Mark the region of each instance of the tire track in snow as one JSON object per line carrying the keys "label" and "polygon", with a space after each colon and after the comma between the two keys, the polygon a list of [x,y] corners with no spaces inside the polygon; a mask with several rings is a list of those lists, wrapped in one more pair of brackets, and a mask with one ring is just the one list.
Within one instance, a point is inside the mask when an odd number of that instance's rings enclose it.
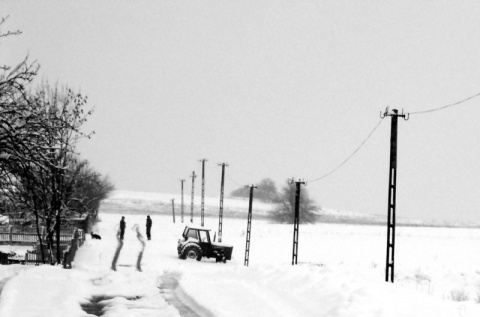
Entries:
{"label": "tire track in snow", "polygon": [[5,278],[1,280],[0,281],[0,297],[1,295],[1,294],[3,290],[3,289],[6,284],[12,277],[8,277],[6,278]]}
{"label": "tire track in snow", "polygon": [[196,303],[179,287],[178,280],[179,274],[170,274],[165,274],[159,278],[160,280],[158,287],[160,291],[166,302],[175,307],[179,313],[183,317],[213,317],[212,313],[205,308],[201,306]]}
{"label": "tire track in snow", "polygon": [[6,285],[12,278],[18,274],[17,272],[14,276],[10,276],[5,278],[1,280],[0,281],[0,299],[1,301],[1,296],[3,289]]}

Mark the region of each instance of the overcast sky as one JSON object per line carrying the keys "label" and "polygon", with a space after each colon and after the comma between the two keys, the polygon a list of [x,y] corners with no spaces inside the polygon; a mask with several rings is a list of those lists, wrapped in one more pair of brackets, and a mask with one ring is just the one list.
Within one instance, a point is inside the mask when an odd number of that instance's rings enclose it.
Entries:
{"label": "overcast sky", "polygon": [[[270,177],[281,187],[287,178],[315,179],[332,170],[353,152],[380,121],[379,113],[388,106],[411,112],[437,108],[480,93],[480,2],[476,1],[157,1],[0,1],[0,16],[11,16],[2,31],[21,29],[23,35],[4,39],[0,43],[0,64],[15,64],[27,55],[41,63],[40,78],[69,85],[87,95],[95,111],[85,130],[97,132],[93,139],[82,141],[78,150],[101,174],[108,174],[118,189],[170,193],[179,193],[181,177],[187,179],[186,188],[189,193],[191,171],[201,172],[199,159],[206,158],[206,196],[219,196],[221,172],[218,162],[228,162],[225,190],[227,194],[240,186]],[[397,215],[419,219],[480,221],[480,97],[458,106],[435,112],[411,116],[409,121],[399,121]],[[387,117],[357,154],[349,162],[325,179],[306,184],[310,195],[323,207],[387,215],[390,121]]]}

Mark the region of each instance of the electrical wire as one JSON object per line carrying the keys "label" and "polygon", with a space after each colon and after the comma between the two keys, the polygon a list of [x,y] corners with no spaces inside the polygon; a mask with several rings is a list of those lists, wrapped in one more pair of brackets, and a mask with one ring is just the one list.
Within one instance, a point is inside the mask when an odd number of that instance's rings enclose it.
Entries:
{"label": "electrical wire", "polygon": [[[319,177],[311,180],[308,180],[307,183],[317,182],[329,176],[335,172],[343,166],[358,153],[358,152],[365,144],[371,137],[378,128],[383,120],[383,117],[375,126],[365,139],[361,143],[348,157],[337,166],[333,169]],[[464,99],[451,104],[427,110],[412,112],[408,113],[408,115],[412,115],[428,113],[437,111],[462,104],[470,100],[480,96],[480,92],[476,94]],[[237,185],[243,187],[248,187],[248,185],[242,184],[236,181],[227,173],[226,175],[228,179]],[[258,188],[257,191],[268,193],[262,190]]]}
{"label": "electrical wire", "polygon": [[[372,130],[368,135],[354,151],[348,157],[332,170],[318,178],[307,181],[307,183],[310,183],[318,181],[325,178],[330,175],[332,174],[339,169],[349,161],[365,144],[371,137],[378,128],[383,120],[383,117],[375,126]],[[246,187],[248,185],[243,184],[243,185],[236,181],[228,174],[226,174],[227,178],[234,183],[242,187]],[[264,191],[261,189],[256,189],[259,191]]]}
{"label": "electrical wire", "polygon": [[364,145],[370,138],[380,125],[383,120],[383,117],[376,125],[373,129],[369,134],[362,142],[353,152],[351,155],[350,155],[342,162],[336,167],[322,176],[312,180],[307,181],[307,183],[311,183],[314,182],[319,181],[331,175],[332,174],[348,162]]}
{"label": "electrical wire", "polygon": [[241,184],[233,179],[228,173],[224,174],[226,175],[228,179],[234,183],[239,186],[243,187],[247,186],[245,184]]}
{"label": "electrical wire", "polygon": [[441,110],[458,105],[459,105],[465,102],[480,96],[480,93],[478,93],[474,95],[467,98],[454,103],[450,104],[440,107],[422,111],[411,112],[408,114],[412,115],[428,113],[437,111]]}

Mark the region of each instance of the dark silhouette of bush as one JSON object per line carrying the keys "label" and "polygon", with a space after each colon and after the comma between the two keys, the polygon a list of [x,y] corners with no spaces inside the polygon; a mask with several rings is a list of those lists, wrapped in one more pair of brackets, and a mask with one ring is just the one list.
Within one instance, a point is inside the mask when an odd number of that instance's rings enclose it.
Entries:
{"label": "dark silhouette of bush", "polygon": [[[269,178],[264,178],[257,184],[257,188],[254,192],[254,198],[266,202],[278,202],[278,193],[275,184],[273,180]],[[242,187],[233,191],[231,194],[232,197],[238,197],[249,198],[250,192],[249,187]]]}
{"label": "dark silhouette of bush", "polygon": [[[290,184],[289,180],[281,190],[278,199],[278,207],[270,214],[274,222],[283,223],[293,223],[295,212],[295,193],[296,189],[294,184]],[[303,185],[301,188],[299,210],[300,223],[314,223],[318,220],[318,216],[313,212],[320,208],[315,205],[313,200],[309,198],[308,190]]]}

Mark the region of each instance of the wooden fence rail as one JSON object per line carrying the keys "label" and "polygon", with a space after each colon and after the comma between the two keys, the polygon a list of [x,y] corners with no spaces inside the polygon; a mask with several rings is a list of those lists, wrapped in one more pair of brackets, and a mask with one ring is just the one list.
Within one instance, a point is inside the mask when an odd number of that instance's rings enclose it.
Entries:
{"label": "wooden fence rail", "polygon": [[[7,264],[20,263],[28,265],[38,265],[43,264],[41,252],[42,247],[45,260],[45,264],[57,263],[56,234],[53,238],[54,245],[51,255],[48,249],[47,251],[45,230],[42,229],[42,246],[39,245],[38,236],[34,230],[25,230],[28,232],[18,232],[10,226],[5,229],[0,227],[0,244],[30,245],[35,249],[26,253],[23,259],[21,258],[9,258],[8,254],[0,252],[0,264]],[[61,261],[63,264],[64,268],[71,268],[71,264],[74,259],[77,249],[82,246],[85,240],[85,232],[81,229],[72,229],[70,230],[61,230],[60,241],[60,247]]]}
{"label": "wooden fence rail", "polygon": [[[39,242],[38,236],[36,230],[25,230],[25,232],[16,232],[19,230],[10,226],[8,227],[0,227],[0,244],[30,245]],[[60,242],[69,242],[72,238],[72,236],[76,229],[71,229],[67,230],[61,230],[60,238]],[[85,237],[83,230],[78,229],[79,239],[80,243],[83,244]],[[46,231],[43,227],[41,235],[44,243],[46,240]],[[56,244],[56,234],[54,234],[53,239]]]}

